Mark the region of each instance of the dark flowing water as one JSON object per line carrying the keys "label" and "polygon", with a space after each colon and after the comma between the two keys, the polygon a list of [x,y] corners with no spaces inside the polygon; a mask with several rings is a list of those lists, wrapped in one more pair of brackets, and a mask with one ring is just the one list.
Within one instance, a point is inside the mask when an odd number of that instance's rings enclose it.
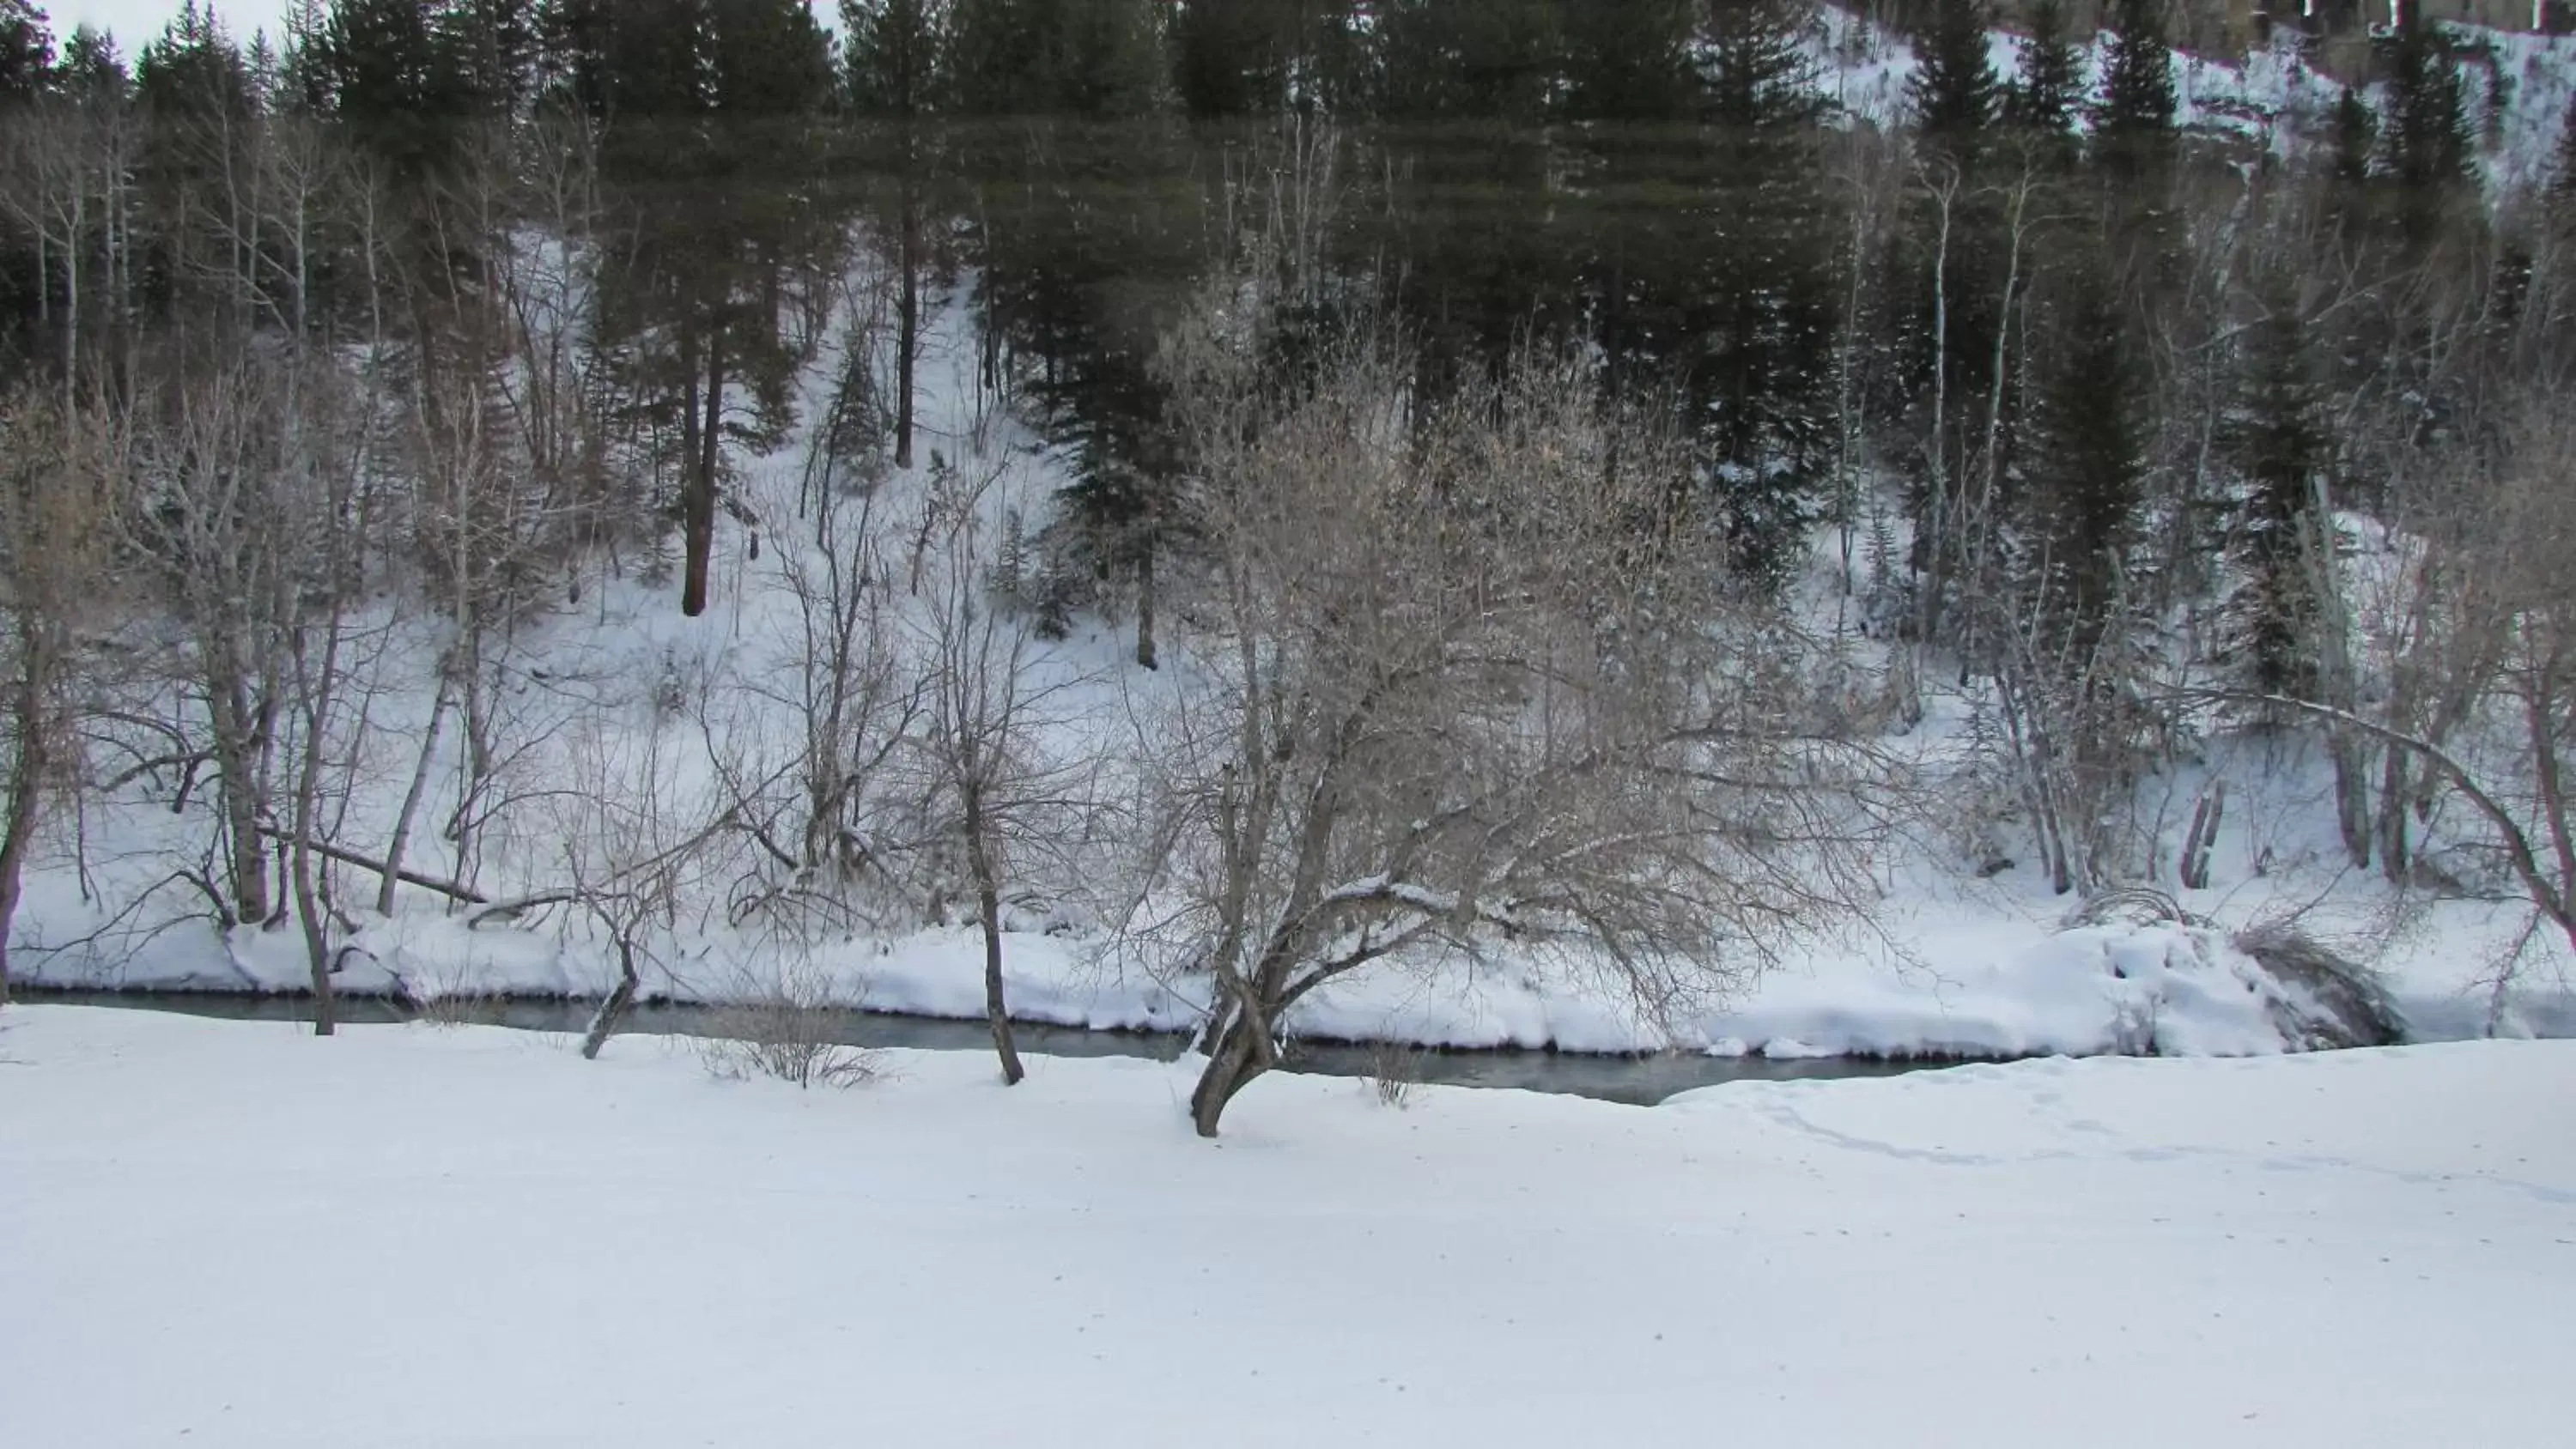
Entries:
{"label": "dark flowing water", "polygon": [[[1689,1052],[1630,1056],[1519,1050],[1420,1050],[1399,1054],[1405,1071],[1422,1083],[1551,1092],[1646,1106],[1678,1092],[1733,1081],[1876,1077],[1947,1064],[1936,1060],[1716,1058]],[[169,1012],[242,1022],[309,1020],[310,1002],[294,997],[202,993],[38,991],[21,991],[27,1002]],[[989,1052],[984,1023],[848,1010],[823,1011],[832,1039],[860,1047]],[[1125,1057],[1169,1061],[1181,1054],[1187,1040],[1178,1034],[1112,1031],[1020,1024],[1016,1036],[1022,1052],[1069,1057]],[[441,1003],[438,1019],[537,1032],[579,1033],[590,1021],[590,1002],[486,997]],[[1355,1078],[1375,1075],[1388,1060],[1382,1049],[1350,1043],[1299,1043],[1284,1064],[1292,1072]],[[721,1034],[722,1010],[694,1005],[648,1004],[633,1009],[621,1031],[637,1035],[703,1036]],[[345,997],[338,1003],[343,1022],[388,1025],[418,1019],[417,1010],[384,998]]]}

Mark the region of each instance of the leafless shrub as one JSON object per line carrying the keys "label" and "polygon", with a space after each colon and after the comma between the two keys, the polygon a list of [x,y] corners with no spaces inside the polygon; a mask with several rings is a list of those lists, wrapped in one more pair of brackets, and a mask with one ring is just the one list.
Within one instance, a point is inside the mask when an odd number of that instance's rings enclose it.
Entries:
{"label": "leafless shrub", "polygon": [[483,997],[459,992],[440,992],[415,999],[410,1003],[413,1023],[436,1029],[447,1030],[477,1023],[481,1020]]}
{"label": "leafless shrub", "polygon": [[819,971],[804,963],[788,962],[756,976],[745,973],[730,986],[728,1003],[714,1011],[695,1048],[708,1074],[720,1080],[775,1079],[806,1089],[818,1087],[848,1088],[863,1085],[878,1076],[878,1053],[840,1041],[838,1027],[846,1005]]}
{"label": "leafless shrub", "polygon": [[2060,930],[2108,925],[2117,922],[2141,925],[2194,925],[2205,924],[2168,894],[2151,887],[2135,886],[2097,891],[2074,905],[2061,917]]}
{"label": "leafless shrub", "polygon": [[1408,1041],[1380,1040],[1372,1043],[1369,1048],[1367,1080],[1376,1100],[1383,1106],[1401,1110],[1409,1105],[1415,1088],[1421,1082],[1421,1049]]}

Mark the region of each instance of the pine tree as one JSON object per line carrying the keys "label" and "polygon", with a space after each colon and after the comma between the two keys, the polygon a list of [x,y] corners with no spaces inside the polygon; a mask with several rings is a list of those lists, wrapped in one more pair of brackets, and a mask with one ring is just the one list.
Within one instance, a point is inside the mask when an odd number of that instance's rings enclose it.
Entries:
{"label": "pine tree", "polygon": [[2116,33],[2106,49],[2103,98],[2093,112],[2097,153],[2128,180],[2159,169],[2169,159],[2173,144],[2177,95],[2172,74],[2172,52],[2165,31],[2166,0],[2115,0]]}
{"label": "pine tree", "polygon": [[959,110],[976,115],[1066,115],[1093,118],[1140,115],[1156,108],[1166,72],[1157,7],[1148,0],[954,0],[948,51],[954,98]]}
{"label": "pine tree", "polygon": [[[549,88],[560,100],[602,120],[674,120],[704,116],[712,101],[707,52],[707,0],[542,0],[538,22]],[[639,163],[652,160],[652,141]]]}
{"label": "pine tree", "polygon": [[1724,0],[1707,8],[1698,35],[1704,117],[1713,124],[1737,132],[1812,126],[1823,114],[1828,104],[1818,84],[1819,65],[1805,43],[1818,24],[1812,5],[1803,0]]}
{"label": "pine tree", "polygon": [[1693,339],[1682,378],[1730,538],[1732,565],[1744,577],[1768,585],[1784,580],[1814,516],[1829,361],[1827,254],[1813,244],[1827,223],[1815,144],[1824,103],[1805,42],[1816,21],[1804,0],[1738,0],[1709,8],[1697,41],[1706,119],[1723,130],[1725,143],[1711,178],[1719,203],[1699,244],[1705,263],[1685,278],[1680,333]]}
{"label": "pine tree", "polygon": [[1165,54],[1160,5],[1154,0],[1062,0],[1066,7],[1060,54],[1068,64],[1059,98],[1061,109],[1077,116],[1104,118],[1143,116],[1161,105],[1170,68]]}
{"label": "pine tree", "polygon": [[2375,109],[2352,87],[2348,85],[2341,88],[2334,115],[2331,174],[2335,181],[2348,187],[2357,187],[2369,181],[2378,147],[2379,119]]}
{"label": "pine tree", "polygon": [[2062,137],[2070,130],[2086,91],[2085,61],[2060,0],[2038,0],[2027,13],[2029,32],[2021,44],[2018,72],[2004,100],[2004,121],[2012,127],[2045,137]]}
{"label": "pine tree", "polygon": [[845,86],[850,106],[858,114],[908,120],[931,112],[937,104],[938,71],[948,15],[945,0],[840,0]]}
{"label": "pine tree", "polygon": [[2038,620],[2042,656],[2056,661],[2070,681],[2092,670],[2114,638],[2144,478],[2144,423],[2137,415],[2136,388],[2123,319],[2099,257],[2087,257],[2070,266],[2056,287],[2051,364],[2044,370],[2026,454],[2029,520],[2024,543],[2026,587]]}
{"label": "pine tree", "polygon": [[1173,18],[1171,40],[1176,88],[1184,107],[1193,115],[1211,117],[1274,114],[1288,108],[1301,65],[1312,56],[1321,32],[1323,12],[1316,0],[1189,0]]}
{"label": "pine tree", "polygon": [[80,102],[108,107],[122,106],[130,88],[130,75],[111,35],[86,25],[79,25],[65,41],[52,81],[61,92]]}
{"label": "pine tree", "polygon": [[1917,67],[1908,87],[1909,106],[1918,134],[1964,169],[1972,162],[1986,131],[2000,114],[2001,84],[1992,67],[1987,40],[1987,12],[1980,0],[1935,0],[1931,26],[1917,43]]}
{"label": "pine tree", "polygon": [[539,27],[536,0],[449,0],[440,18],[441,35],[455,59],[466,104],[484,116],[519,117],[535,95],[539,57]]}
{"label": "pine tree", "polygon": [[1564,57],[1569,111],[1576,119],[1638,122],[1683,120],[1691,114],[1700,83],[1693,73],[1691,46],[1699,0],[1595,0],[1567,6],[1563,14]]}
{"label": "pine tree", "polygon": [[1379,80],[1378,108],[1381,114],[1409,118],[1441,117],[1535,123],[1548,113],[1562,42],[1560,12],[1553,0],[1384,0],[1373,13],[1371,70]]}
{"label": "pine tree", "polygon": [[2283,279],[2264,289],[2264,313],[2247,334],[2240,400],[2231,439],[2246,486],[2236,552],[2247,579],[2232,606],[2235,655],[2246,686],[2260,693],[2310,698],[2315,688],[2317,601],[2311,578],[2314,484],[2327,456],[2307,327],[2291,284]]}
{"label": "pine tree", "polygon": [[2408,193],[2445,194],[2474,175],[2475,146],[2465,80],[2437,26],[2414,19],[2416,11],[2410,6],[2407,20],[2388,42],[2385,55],[2391,114],[2384,137],[2390,176]]}
{"label": "pine tree", "polygon": [[466,97],[461,59],[440,26],[431,0],[331,0],[314,53],[299,62],[307,86],[317,80],[333,112],[366,149],[392,165],[398,174],[417,171],[443,157],[452,143]]}
{"label": "pine tree", "polygon": [[53,64],[53,40],[46,13],[28,0],[0,0],[0,108],[31,101],[44,85]]}
{"label": "pine tree", "polygon": [[831,40],[812,14],[809,0],[709,0],[705,40],[712,109],[729,119],[813,116],[827,110],[835,88]]}
{"label": "pine tree", "polygon": [[950,92],[958,109],[972,115],[1036,115],[1053,109],[1057,94],[1057,62],[1052,51],[1059,0],[954,0],[949,37]]}

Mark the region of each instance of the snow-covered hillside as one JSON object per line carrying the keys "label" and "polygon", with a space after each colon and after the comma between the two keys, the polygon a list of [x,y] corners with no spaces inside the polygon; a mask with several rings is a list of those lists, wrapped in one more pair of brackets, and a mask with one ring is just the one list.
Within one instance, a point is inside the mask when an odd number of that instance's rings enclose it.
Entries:
{"label": "snow-covered hillside", "polygon": [[[2273,42],[2239,58],[2175,53],[2178,124],[2205,135],[2228,137],[2285,157],[2326,142],[2343,84],[2303,56],[2295,33],[2284,28]],[[2471,104],[2485,138],[2481,158],[2492,191],[2548,178],[2571,95],[2576,93],[2576,37],[2448,26],[2465,60]],[[1875,125],[1895,125],[1903,120],[1916,61],[1906,38],[1828,5],[1813,53],[1824,87],[1845,114]],[[2024,40],[2011,31],[1996,28],[1988,37],[1990,64],[2007,81],[2017,72]],[[2104,36],[2080,45],[2088,83],[2097,99],[2104,75]],[[2502,115],[2491,116],[2490,74],[2501,84]],[[2362,87],[2365,96],[2384,105],[2384,87],[2375,83]]]}
{"label": "snow-covered hillside", "polygon": [[[1650,1018],[1614,982],[1562,960],[1521,956],[1383,969],[1332,983],[1297,1006],[1289,1031],[1335,1038],[1596,1051],[2007,1056],[2055,1052],[2265,1053],[2300,1044],[2301,987],[2275,979],[2228,940],[2230,932],[2292,916],[2347,944],[2379,939],[2394,903],[2383,886],[2341,868],[2320,764],[2292,743],[2218,741],[2202,774],[2150,783],[2147,812],[2186,813],[2202,778],[2224,775],[2238,795],[2207,889],[2179,895],[2206,927],[2147,922],[2061,930],[2067,904],[2025,867],[1978,879],[1990,845],[1930,831],[1890,850],[1867,924],[1787,952],[1786,965],[1743,990]],[[417,831],[412,868],[497,901],[550,892],[670,845],[659,832],[724,815],[729,792],[788,769],[803,746],[800,700],[814,624],[795,585],[814,565],[806,439],[750,467],[761,530],[726,529],[714,608],[695,622],[679,617],[660,572],[594,560],[572,605],[513,641],[497,744],[510,761],[489,824],[464,843]],[[297,991],[308,977],[300,933],[246,925],[219,939],[193,886],[208,806],[201,794],[178,815],[157,775],[68,821],[31,872],[10,965],[27,984],[202,991]],[[966,917],[924,927],[918,898],[870,921],[789,913],[745,894],[773,865],[745,838],[674,884],[681,929],[643,953],[647,997],[697,1002],[770,995],[964,1019],[982,1014],[981,945]],[[426,999],[463,992],[598,997],[614,982],[613,954],[598,920],[562,906],[503,920],[406,886],[391,917],[367,911],[375,878],[351,871],[341,894],[348,932],[338,989]],[[2423,905],[2383,953],[2364,952],[2418,1038],[2576,1030],[2564,948],[2508,904],[2452,899]],[[912,564],[938,458],[980,485],[981,537],[996,544],[1012,511],[1032,533],[1066,471],[979,382],[970,308],[955,297],[933,327],[924,363],[920,466],[891,475],[860,518],[890,570]],[[1204,977],[1147,975],[1104,948],[1110,920],[1042,880],[1011,911],[1005,974],[1014,1011],[1028,1020],[1102,1028],[1189,1029],[1207,1000]],[[1188,664],[1179,652],[1156,674],[1133,667],[1123,621],[1088,616],[1035,664],[1049,691],[1048,753],[1104,771],[1114,797],[1136,719]],[[434,621],[387,618],[389,645],[368,664],[368,754],[349,771],[341,839],[386,839],[429,724],[432,663],[445,638]],[[1967,701],[1938,694],[1907,748],[1936,763],[1972,729]],[[452,727],[434,749],[424,821],[454,814],[467,748]],[[809,368],[804,416],[818,417],[846,361],[835,342]],[[926,593],[897,589],[893,637],[918,648]],[[1057,863],[1054,885],[1113,872],[1121,862],[1097,853]],[[2503,990],[2506,951],[2525,952]]]}
{"label": "snow-covered hillside", "polygon": [[[797,854],[733,807],[801,769],[823,563],[860,545],[893,649],[922,650],[947,558],[929,540],[969,515],[977,570],[1036,537],[1070,471],[988,386],[970,296],[950,295],[931,321],[922,366],[920,460],[864,495],[818,466],[813,440],[836,381],[887,361],[852,355],[846,317],[804,371],[798,435],[743,469],[739,515],[720,528],[714,607],[696,621],[678,615],[667,558],[587,557],[556,608],[509,631],[492,687],[488,740],[470,745],[430,683],[450,638],[442,618],[387,602],[364,622],[363,745],[333,764],[330,836],[365,855],[390,837],[414,779],[425,789],[407,866],[455,893],[405,886],[384,915],[362,866],[344,876],[340,990],[427,999],[466,992],[596,997],[615,977],[607,924],[561,900],[567,887],[654,858],[709,821],[725,841],[667,884],[677,925],[642,953],[649,997],[716,1002],[787,989],[799,999],[964,1018],[983,1011],[980,946],[953,891],[919,877],[881,886],[905,897],[883,911],[852,910],[780,879]],[[1782,967],[1738,991],[1655,1018],[1580,964],[1521,955],[1388,968],[1328,985],[1295,1007],[1290,1033],[1479,1047],[2006,1056],[2052,1052],[2264,1053],[2300,1044],[2301,992],[2239,949],[2234,934],[2294,919],[2377,968],[2410,1034],[2426,1038],[2576,1031],[2567,945],[2508,899],[2407,897],[2342,865],[2324,765],[2299,738],[2217,735],[2189,768],[2144,783],[2138,809],[2158,841],[2178,830],[2205,783],[2224,779],[2234,800],[2204,888],[2172,891],[2189,920],[2063,928],[2066,906],[1969,805],[1938,808],[1881,856],[1865,924],[1785,950]],[[64,812],[29,876],[8,964],[28,984],[207,991],[295,991],[308,980],[305,942],[283,922],[215,932],[208,793],[140,739],[117,796]],[[1095,1027],[1187,1029],[1206,1005],[1204,977],[1146,974],[1109,950],[1118,862],[1088,842],[1040,865],[1009,904],[1005,973],[1014,1010],[1032,1020]],[[1137,726],[1192,668],[1184,647],[1152,673],[1133,666],[1121,599],[1036,656],[1049,721],[1042,750],[1109,800],[1131,793]],[[2284,144],[2323,114],[2336,88],[2283,50],[2234,66],[2183,59],[2186,120]],[[2491,169],[2501,175],[2547,154],[2576,69],[2576,39],[2491,36],[2515,86]],[[1829,10],[1819,53],[1842,106],[1863,119],[1894,118],[1913,62],[1903,42]],[[1937,773],[1978,726],[1977,701],[1933,682],[1921,725],[1900,744]],[[185,711],[164,686],[138,685],[127,718]],[[1994,60],[2008,72],[2018,41],[1998,31]],[[827,493],[841,533],[818,540]]]}

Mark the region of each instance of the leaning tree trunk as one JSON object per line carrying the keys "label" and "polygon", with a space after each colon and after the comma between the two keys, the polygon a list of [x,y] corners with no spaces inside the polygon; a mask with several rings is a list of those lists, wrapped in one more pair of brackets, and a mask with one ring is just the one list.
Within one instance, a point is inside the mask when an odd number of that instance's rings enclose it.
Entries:
{"label": "leaning tree trunk", "polygon": [[1216,1138],[1224,1110],[1241,1090],[1278,1065],[1269,1030],[1269,1017],[1251,998],[1250,988],[1237,984],[1226,987],[1236,999],[1219,1007],[1220,1016],[1211,1024],[1208,1061],[1192,1094],[1190,1106],[1194,1129],[1203,1138]]}
{"label": "leaning tree trunk", "polygon": [[985,992],[988,1023],[1006,1085],[1017,1085],[1026,1075],[1017,1051],[1005,993],[996,871],[987,840],[981,792],[971,788],[964,793],[968,855],[977,890],[985,960]]}
{"label": "leaning tree trunk", "polygon": [[580,1051],[584,1060],[596,1060],[637,996],[640,982],[632,943],[622,932],[617,942],[620,967],[620,981],[597,1010],[588,1026]]}

